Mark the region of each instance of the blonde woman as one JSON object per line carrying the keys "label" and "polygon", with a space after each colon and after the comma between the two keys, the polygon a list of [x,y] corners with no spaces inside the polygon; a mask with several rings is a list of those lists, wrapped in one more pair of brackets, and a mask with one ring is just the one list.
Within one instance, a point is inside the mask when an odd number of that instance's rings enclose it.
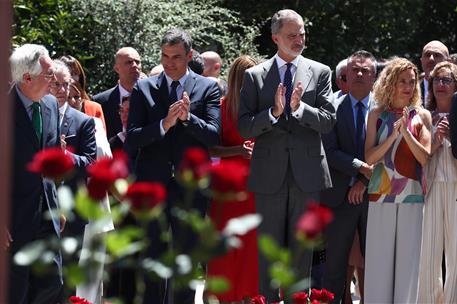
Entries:
{"label": "blonde woman", "polygon": [[375,83],[373,93],[378,106],[369,113],[365,146],[365,156],[366,162],[375,166],[368,188],[369,202],[366,242],[365,279],[365,303],[415,303],[417,296],[417,285],[421,239],[422,216],[424,199],[424,188],[422,170],[430,155],[431,143],[431,117],[429,112],[421,107],[421,101],[417,67],[405,58],[395,58],[383,70]]}
{"label": "blonde woman", "polygon": [[[431,159],[425,168],[425,175],[427,182],[427,191],[425,199],[422,242],[419,277],[418,298],[418,303],[457,303],[457,253],[457,207],[456,203],[457,193],[457,161],[453,156],[449,136],[449,125],[448,116],[451,109],[453,95],[457,90],[457,66],[449,62],[441,62],[435,66],[430,75],[428,99],[428,108],[432,114],[432,155]],[[443,290],[442,267],[443,250],[445,255],[446,273],[445,283]]]}

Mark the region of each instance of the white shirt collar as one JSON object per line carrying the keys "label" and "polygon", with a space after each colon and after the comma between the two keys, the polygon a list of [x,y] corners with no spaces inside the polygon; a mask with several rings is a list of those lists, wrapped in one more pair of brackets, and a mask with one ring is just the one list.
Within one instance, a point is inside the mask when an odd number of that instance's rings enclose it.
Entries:
{"label": "white shirt collar", "polygon": [[[187,69],[185,74],[178,80],[180,84],[181,87],[184,87],[185,82],[189,74],[189,70]],[[173,81],[174,80],[170,77],[164,72],[165,77],[166,77],[168,88],[170,88]]]}
{"label": "white shirt collar", "polygon": [[[283,66],[287,64],[288,63],[284,60],[276,53],[275,56],[276,61],[278,68],[279,69],[283,67]],[[300,56],[298,56],[293,60],[290,62],[295,66],[293,67],[298,67],[298,63],[300,58]]]}
{"label": "white shirt collar", "polygon": [[[365,107],[365,109],[369,109],[369,102],[371,98],[371,92],[365,97],[364,97],[361,101]],[[356,107],[355,106],[359,100],[357,100],[350,92],[349,95],[352,105],[352,107]]]}
{"label": "white shirt collar", "polygon": [[59,108],[59,112],[61,116],[62,117],[65,113],[68,106],[68,102],[66,102],[61,106]]}
{"label": "white shirt collar", "polygon": [[130,96],[130,92],[128,91],[119,83],[118,87],[119,86],[120,98],[122,101],[122,98],[126,96]]}

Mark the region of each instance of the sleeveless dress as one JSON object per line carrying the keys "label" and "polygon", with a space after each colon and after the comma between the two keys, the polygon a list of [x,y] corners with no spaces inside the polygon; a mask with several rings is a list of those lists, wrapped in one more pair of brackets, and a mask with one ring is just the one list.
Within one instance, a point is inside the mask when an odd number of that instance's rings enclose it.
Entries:
{"label": "sleeveless dress", "polygon": [[[365,266],[365,303],[416,303],[422,228],[422,218],[425,186],[421,166],[414,156],[402,135],[400,133],[384,156],[376,164],[368,187],[369,205],[367,224]],[[376,124],[376,145],[382,144],[392,133],[394,122],[398,119],[393,111],[385,111],[380,114]],[[415,108],[409,108],[408,129],[417,140],[419,138],[423,124]]]}
{"label": "sleeveless dress", "polygon": [[[256,230],[252,230],[244,235],[239,237],[242,242],[242,247],[234,249],[224,255],[211,260],[208,265],[208,276],[222,276],[229,282],[231,287],[227,292],[220,294],[215,294],[220,301],[240,301],[247,297],[253,297],[258,294],[258,258]],[[228,220],[244,215],[256,213],[253,193],[248,192],[248,198],[244,201],[233,201],[220,203],[216,201],[212,201],[209,213],[217,228],[220,232],[224,228]],[[234,146],[243,144],[244,140],[239,134],[237,130],[237,120],[232,120],[227,114],[227,110],[225,102],[225,98],[221,98],[221,113],[222,125],[221,146]],[[221,158],[221,162],[231,159],[237,159],[249,168],[250,161],[240,156]]]}

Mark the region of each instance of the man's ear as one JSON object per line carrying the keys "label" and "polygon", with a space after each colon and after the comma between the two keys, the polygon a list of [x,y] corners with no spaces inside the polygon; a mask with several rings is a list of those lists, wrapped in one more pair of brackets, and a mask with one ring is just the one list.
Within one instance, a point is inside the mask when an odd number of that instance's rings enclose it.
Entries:
{"label": "man's ear", "polygon": [[113,65],[113,69],[118,75],[119,73],[118,69],[119,70],[117,63],[115,63],[114,67]]}
{"label": "man's ear", "polygon": [[218,62],[214,64],[214,69],[216,70],[220,70],[221,68],[221,64]]}
{"label": "man's ear", "polygon": [[278,42],[278,38],[276,34],[272,34],[272,39],[275,44],[279,43]]}
{"label": "man's ear", "polygon": [[28,73],[24,73],[26,74],[23,74],[22,78],[24,83],[27,83],[31,81],[32,79],[31,75]]}
{"label": "man's ear", "polygon": [[186,55],[187,59],[187,62],[190,62],[192,59],[193,51],[195,50],[191,49],[190,50]]}

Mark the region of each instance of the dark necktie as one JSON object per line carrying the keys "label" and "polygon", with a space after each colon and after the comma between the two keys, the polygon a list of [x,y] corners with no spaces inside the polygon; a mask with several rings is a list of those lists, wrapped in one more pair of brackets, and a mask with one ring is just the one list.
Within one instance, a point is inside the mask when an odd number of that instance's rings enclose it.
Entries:
{"label": "dark necktie", "polygon": [[170,100],[170,105],[178,100],[177,92],[177,88],[179,85],[180,84],[179,81],[172,81],[171,85]]}
{"label": "dark necktie", "polygon": [[42,119],[40,110],[40,106],[39,102],[33,102],[32,107],[33,112],[32,113],[32,120],[33,126],[35,130],[40,146],[41,146],[42,134],[43,130],[42,129]]}
{"label": "dark necktie", "polygon": [[357,154],[357,158],[361,160],[364,160],[364,155],[365,133],[365,119],[363,110],[364,108],[364,104],[360,101],[356,103],[357,110],[356,121],[357,125],[356,126],[356,136]]}
{"label": "dark necktie", "polygon": [[293,63],[287,63],[287,68],[285,72],[284,79],[284,85],[286,89],[285,98],[285,112],[287,117],[289,117],[291,112],[290,102],[293,89],[291,68],[292,64]]}

